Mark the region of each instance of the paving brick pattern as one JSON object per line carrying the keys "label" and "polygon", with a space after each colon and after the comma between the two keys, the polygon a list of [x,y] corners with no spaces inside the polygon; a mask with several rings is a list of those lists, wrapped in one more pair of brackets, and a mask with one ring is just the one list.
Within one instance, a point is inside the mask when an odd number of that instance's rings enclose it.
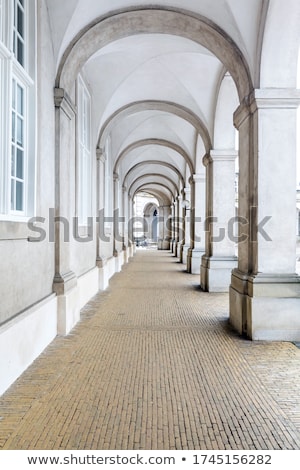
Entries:
{"label": "paving brick pattern", "polygon": [[291,343],[252,342],[235,335],[228,323],[228,295],[201,293],[198,276],[188,275],[171,253],[151,250],[139,250],[136,256],[111,280],[110,289],[96,296],[82,312],[82,320],[67,337],[58,337],[21,377],[0,399],[0,449],[157,449],[235,449],[300,449],[300,350]]}

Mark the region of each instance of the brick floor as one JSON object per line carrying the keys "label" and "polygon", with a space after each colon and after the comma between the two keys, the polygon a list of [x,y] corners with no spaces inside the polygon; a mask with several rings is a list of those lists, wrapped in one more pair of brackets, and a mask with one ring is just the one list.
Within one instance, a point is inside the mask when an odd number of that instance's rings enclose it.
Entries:
{"label": "brick floor", "polygon": [[94,298],[82,312],[82,320],[67,337],[58,337],[22,376],[0,399],[0,449],[171,449],[300,449],[300,351],[291,343],[252,342],[241,338],[233,332],[228,324],[228,295],[201,293],[198,277],[184,273],[184,267],[168,252],[139,250],[135,258],[112,279],[108,290]]}

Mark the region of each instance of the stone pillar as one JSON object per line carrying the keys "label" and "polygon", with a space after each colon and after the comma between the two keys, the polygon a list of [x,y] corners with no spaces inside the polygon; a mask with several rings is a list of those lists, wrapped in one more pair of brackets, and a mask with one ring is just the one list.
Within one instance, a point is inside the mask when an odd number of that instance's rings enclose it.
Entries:
{"label": "stone pillar", "polygon": [[128,193],[128,220],[127,224],[128,230],[128,241],[129,251],[130,257],[133,257],[135,250],[136,247],[134,242],[133,225],[134,210],[133,207],[134,202],[130,193]]}
{"label": "stone pillar", "polygon": [[120,213],[120,205],[119,182],[119,177],[117,173],[114,173],[113,177],[114,193],[114,212],[113,216],[114,222],[114,244],[113,255],[116,261],[115,268],[116,272],[119,272],[121,270],[122,262],[121,256],[122,250],[122,238],[120,218],[121,214]]}
{"label": "stone pillar", "polygon": [[163,249],[164,231],[164,206],[160,205],[158,209],[158,250],[162,250]]}
{"label": "stone pillar", "polygon": [[191,198],[190,221],[190,249],[188,250],[187,261],[187,271],[192,274],[200,274],[201,259],[205,251],[205,227],[206,181],[204,170],[203,173],[194,174],[190,179],[191,189]]}
{"label": "stone pillar", "polygon": [[237,267],[237,259],[235,255],[235,247],[233,235],[233,230],[235,215],[235,160],[237,156],[237,152],[233,149],[231,150],[212,150],[209,157],[205,160],[207,171],[207,186],[208,190],[207,205],[208,203],[207,214],[206,251],[202,258],[201,269],[201,286],[203,290],[211,292],[228,292],[230,283],[232,270]]}
{"label": "stone pillar", "polygon": [[77,277],[70,267],[71,238],[73,235],[73,219],[75,212],[75,107],[64,90],[60,88],[56,88],[54,93],[55,111],[56,140],[55,153],[55,218],[54,222],[55,226],[55,274],[53,282],[53,291],[58,295],[58,334],[67,334],[80,318],[80,312],[78,304]]}
{"label": "stone pillar", "polygon": [[182,246],[181,257],[181,261],[183,264],[187,264],[188,250],[189,252],[190,246],[190,220],[191,212],[190,214],[191,202],[191,188],[189,187],[185,187],[183,192],[184,192],[183,210],[184,224],[184,242]]}
{"label": "stone pillar", "polygon": [[296,150],[296,123],[300,94],[299,90],[271,89],[260,89],[253,92],[240,106],[235,113],[234,122],[239,131],[240,145],[239,180],[239,224],[238,267],[232,272],[230,291],[230,322],[240,332],[253,339],[300,341],[300,278],[295,273],[295,198]]}
{"label": "stone pillar", "polygon": [[128,228],[128,195],[126,186],[122,186],[122,246],[124,261],[124,263],[128,262],[129,254],[128,247],[129,249]]}
{"label": "stone pillar", "polygon": [[171,205],[171,252],[174,253],[175,249],[175,239],[176,235],[175,230],[175,201],[173,201]]}
{"label": "stone pillar", "polygon": [[178,195],[176,199],[176,203],[175,205],[176,209],[175,224],[175,234],[176,232],[174,247],[174,256],[179,258],[180,256],[180,246],[182,242],[183,236],[183,232],[182,227],[183,229],[182,218],[182,196]]}
{"label": "stone pillar", "polygon": [[98,284],[99,290],[104,290],[108,287],[109,283],[108,274],[106,269],[107,261],[102,255],[101,250],[101,246],[103,241],[104,233],[104,209],[105,187],[104,181],[105,179],[105,166],[106,156],[102,149],[98,148],[96,151],[97,159],[97,222],[97,251],[96,264],[98,268]]}
{"label": "stone pillar", "polygon": [[170,250],[171,234],[171,225],[170,227],[171,222],[170,217],[171,219],[171,206],[166,204],[163,208],[164,223],[163,226],[164,231],[163,236],[163,242],[162,249],[166,250]]}

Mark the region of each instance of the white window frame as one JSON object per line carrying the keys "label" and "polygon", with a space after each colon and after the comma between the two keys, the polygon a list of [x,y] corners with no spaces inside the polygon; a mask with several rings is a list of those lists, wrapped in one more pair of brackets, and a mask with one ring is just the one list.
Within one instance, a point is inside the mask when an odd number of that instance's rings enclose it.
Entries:
{"label": "white window frame", "polygon": [[[14,6],[19,4],[21,0],[1,0],[2,4],[1,17],[3,34],[0,38],[0,161],[0,220],[18,221],[22,222],[27,220],[35,214],[35,194],[36,142],[31,136],[35,136],[35,116],[32,120],[33,108],[35,111],[35,52],[34,56],[34,65],[29,63],[29,49],[35,51],[36,43],[35,39],[36,9],[35,0],[23,0],[24,8],[24,49],[23,53],[24,61],[22,66],[14,55],[13,46],[13,40],[15,27],[14,22]],[[24,139],[23,184],[23,205],[22,210],[15,210],[11,208],[11,190],[12,178],[11,174],[12,152],[12,95],[13,79],[23,88],[24,103],[23,124]],[[31,31],[34,24],[34,32]],[[29,141],[29,131],[30,133],[30,144]]]}
{"label": "white window frame", "polygon": [[77,160],[76,171],[77,175],[76,206],[76,212],[78,219],[78,225],[84,227],[88,226],[88,217],[92,217],[92,158],[91,135],[91,96],[87,86],[82,76],[79,74],[77,81]]}

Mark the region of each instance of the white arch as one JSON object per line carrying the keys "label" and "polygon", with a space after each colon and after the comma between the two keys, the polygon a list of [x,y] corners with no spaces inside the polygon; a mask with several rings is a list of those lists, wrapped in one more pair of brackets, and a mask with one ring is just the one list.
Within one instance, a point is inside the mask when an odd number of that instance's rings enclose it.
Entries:
{"label": "white arch", "polygon": [[65,52],[60,63],[56,79],[56,87],[65,89],[70,94],[74,87],[74,80],[81,68],[91,56],[104,46],[118,39],[135,34],[161,33],[184,37],[196,42],[209,50],[221,61],[232,76],[236,84],[240,100],[250,93],[253,87],[248,65],[241,51],[225,31],[208,19],[184,10],[158,7],[139,7],[130,11],[122,10],[100,18],[94,23],[89,25],[77,35]]}

